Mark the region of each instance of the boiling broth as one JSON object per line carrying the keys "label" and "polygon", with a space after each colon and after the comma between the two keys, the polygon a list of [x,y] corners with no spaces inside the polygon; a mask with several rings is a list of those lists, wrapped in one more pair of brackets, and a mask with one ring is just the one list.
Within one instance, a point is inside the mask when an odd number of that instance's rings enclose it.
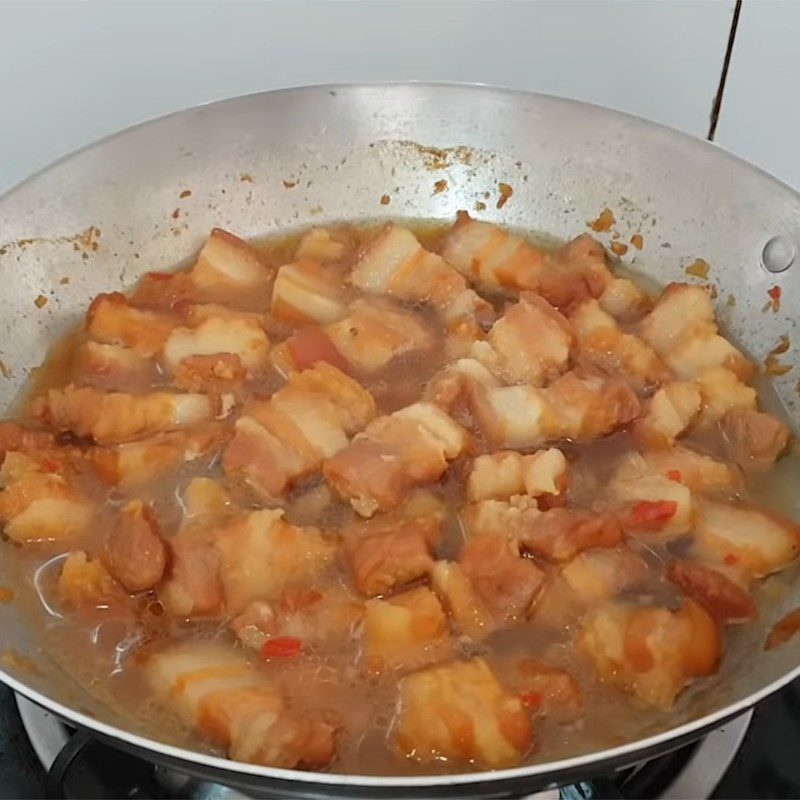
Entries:
{"label": "boiling broth", "polygon": [[[60,547],[43,545],[23,548],[14,553],[24,568],[17,581],[17,599],[57,661],[98,699],[127,716],[158,739],[214,752],[213,746],[178,719],[174,711],[152,696],[136,663],[136,651],[167,639],[203,638],[235,641],[223,619],[185,621],[168,613],[153,591],[138,595],[134,617],[108,608],[80,617],[65,611],[56,594]],[[329,714],[341,725],[334,771],[361,774],[410,774],[451,771],[464,766],[441,762],[421,764],[397,756],[390,743],[397,705],[397,675],[365,676],[358,666],[358,642],[350,639],[316,648],[289,666],[279,661],[264,661],[259,667],[283,689],[290,708]],[[559,626],[535,614],[476,643],[462,637],[456,643],[457,656],[488,655],[502,684],[514,658],[533,655],[569,672],[580,684],[584,699],[584,714],[564,722],[546,715],[535,722],[536,744],[525,763],[547,761],[628,742],[668,721],[668,713],[641,706],[620,690],[599,680],[589,660],[574,643],[580,619],[566,612]],[[388,414],[417,400],[432,377],[445,365],[445,328],[432,310],[418,305],[414,309],[436,336],[436,347],[423,356],[403,356],[363,380],[363,385],[374,395],[379,414]],[[604,488],[618,464],[635,447],[629,432],[623,431],[594,442],[565,442],[571,469],[571,497],[576,504],[589,508],[604,500]],[[288,493],[283,504],[288,522],[336,531],[357,518],[351,508],[333,499],[319,475],[303,480]],[[166,538],[179,528],[182,512],[180,496],[193,476],[224,477],[217,456],[191,461],[168,481],[148,486],[136,496],[154,508]],[[792,515],[797,513],[795,493],[800,467],[796,454],[785,457],[773,472],[750,479],[738,498]],[[433,489],[445,501],[447,510],[437,557],[455,559],[465,540],[460,513],[469,458],[461,455]],[[70,382],[74,353],[86,335],[82,328],[55,345],[46,363],[31,377],[27,398]],[[678,591],[662,581],[663,564],[671,557],[670,544],[634,542],[630,545],[644,556],[651,572],[634,599],[642,603],[670,603],[670,593]],[[69,546],[95,552],[124,499],[100,481],[84,477],[81,490],[105,510],[89,534]],[[265,263],[277,266],[291,261],[302,233],[257,240],[256,245]],[[380,232],[377,226],[343,225],[329,230],[359,253]],[[412,228],[426,249],[436,251],[450,226],[421,222]],[[253,395],[268,395],[281,385],[282,377],[270,371],[248,388]],[[261,505],[244,487],[234,487],[235,499],[244,509]],[[269,332],[272,345],[288,335],[292,328],[274,323]],[[347,584],[347,572],[337,566],[326,579],[332,584]],[[499,292],[489,296],[496,311],[501,311],[512,298]],[[708,440],[689,436],[683,442],[708,451]],[[168,385],[168,378],[161,373],[147,389]],[[27,420],[24,401],[19,414]],[[264,311],[254,302],[249,310]],[[548,574],[557,567],[545,564]]]}

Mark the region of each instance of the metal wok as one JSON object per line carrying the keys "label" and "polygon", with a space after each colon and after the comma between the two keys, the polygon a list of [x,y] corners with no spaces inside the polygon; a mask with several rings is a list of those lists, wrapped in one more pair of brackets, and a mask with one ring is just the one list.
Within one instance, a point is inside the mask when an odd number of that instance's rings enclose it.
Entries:
{"label": "metal wok", "polygon": [[[630,249],[625,259],[659,283],[684,278],[683,267],[699,256],[708,261],[721,300],[733,294],[737,304],[718,303],[726,328],[760,361],[783,334],[792,334],[800,301],[800,265],[774,275],[761,264],[762,248],[776,234],[800,244],[800,195],[768,175],[705,142],[631,116],[558,98],[473,86],[412,84],[312,87],[259,94],[198,107],[137,126],[62,159],[0,198],[0,405],[9,406],[31,367],[40,363],[49,345],[76,323],[93,295],[130,286],[144,271],[165,269],[190,256],[215,224],[247,236],[344,219],[415,218],[451,219],[459,209],[476,210],[481,218],[565,237],[576,235],[605,207],[613,209],[622,232],[644,234],[643,253]],[[3,648],[33,659],[35,670],[3,662],[1,680],[61,717],[151,759],[254,792],[362,796],[501,796],[600,772],[670,749],[749,707],[800,674],[800,636],[770,653],[761,648],[766,629],[800,602],[800,588],[786,575],[787,592],[757,624],[731,633],[721,673],[684,693],[672,713],[655,717],[634,741],[553,763],[540,763],[501,771],[424,777],[376,777],[280,770],[234,762],[158,742],[159,732],[121,715],[86,691],[63,667],[15,603],[0,606]],[[780,399],[795,426],[800,415],[794,370],[774,382]],[[19,550],[2,548],[0,583],[14,586]],[[764,313],[768,288],[782,287],[781,311]],[[499,182],[512,187],[513,195],[501,205]],[[433,190],[444,179],[445,191]]]}

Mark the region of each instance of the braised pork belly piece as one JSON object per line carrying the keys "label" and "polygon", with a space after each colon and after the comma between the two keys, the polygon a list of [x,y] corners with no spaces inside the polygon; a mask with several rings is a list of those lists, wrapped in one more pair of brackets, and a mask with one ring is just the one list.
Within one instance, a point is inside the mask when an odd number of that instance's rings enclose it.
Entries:
{"label": "braised pork belly piece", "polygon": [[64,432],[91,439],[100,444],[118,444],[161,433],[183,429],[225,415],[225,408],[220,398],[203,394],[160,391],[140,395],[117,392],[102,392],[89,387],[79,388],[69,385],[62,390],[51,390],[33,403],[32,409],[35,416],[40,422],[56,432]]}
{"label": "braised pork belly piece", "polygon": [[155,588],[163,576],[166,566],[166,548],[162,538],[160,523],[154,511],[140,501],[131,501],[121,509],[113,527],[105,541],[103,560],[109,572],[128,592],[137,592]]}
{"label": "braised pork belly piece", "polygon": [[161,434],[122,444],[90,447],[84,457],[101,481],[126,493],[134,492],[177,473],[184,467],[193,463],[207,461],[218,453],[229,436],[229,431],[217,422],[206,422],[193,427]]}
{"label": "braised pork belly piece", "polygon": [[341,284],[333,273],[317,260],[304,258],[295,262],[281,266],[277,271],[272,291],[271,312],[277,319],[294,325],[313,324],[329,324],[337,321],[347,314],[347,306]]}
{"label": "braised pork belly piece", "polygon": [[375,674],[392,670],[417,668],[452,655],[452,647],[448,633],[447,618],[437,596],[427,587],[417,587],[389,597],[367,601],[363,624],[363,637],[361,657],[365,669]]}
{"label": "braised pork belly piece", "polygon": [[244,408],[235,425],[235,433],[223,456],[223,468],[229,477],[240,478],[266,497],[278,497],[297,480],[304,478],[319,469],[325,459],[329,459],[348,447],[349,437],[364,427],[376,415],[373,397],[353,379],[326,363],[320,363],[311,368],[292,375],[284,387],[265,400],[252,399]]}
{"label": "braised pork belly piece", "polygon": [[158,380],[158,364],[130,347],[99,342],[90,339],[82,343],[76,352],[73,376],[76,385],[87,386],[106,391],[129,392],[152,385]]}
{"label": "braised pork belly piece", "polygon": [[169,273],[146,273],[132,293],[132,299],[137,305],[165,311],[170,310],[180,303],[191,302],[213,302],[222,303],[238,308],[248,308],[259,302],[267,307],[274,277],[274,270],[251,245],[233,234],[220,228],[214,228],[199,253],[193,265],[187,270]]}
{"label": "braised pork belly piece", "polygon": [[303,586],[288,587],[276,601],[253,600],[229,622],[231,630],[245,646],[260,651],[272,640],[292,640],[302,647],[311,647],[330,644],[336,647],[348,644],[360,625],[365,613],[365,603],[345,588],[339,585],[316,589]]}
{"label": "braised pork belly piece", "polygon": [[381,595],[427,575],[433,567],[433,555],[441,533],[441,520],[434,516],[410,517],[400,513],[380,514],[370,520],[351,524],[344,530],[342,554],[356,589],[366,596]]}
{"label": "braised pork belly piece", "polygon": [[580,715],[583,709],[583,694],[578,681],[566,671],[533,657],[523,657],[514,660],[512,667],[512,680],[515,688],[518,692],[523,706],[541,715],[564,720],[568,720]]}
{"label": "braised pork belly piece", "polygon": [[70,462],[70,453],[56,450],[26,453],[19,450],[6,451],[0,472],[2,487],[0,494],[0,518],[5,536],[14,541],[25,543],[65,543],[78,539],[89,530],[96,515],[96,505],[82,492]]}
{"label": "braised pork belly piece", "polygon": [[434,332],[415,314],[380,299],[359,300],[353,302],[345,311],[345,315],[337,321],[320,327],[309,326],[301,328],[271,353],[273,362],[284,375],[323,361],[348,373],[368,374],[382,369],[395,359],[412,354],[422,354],[433,349],[436,339]]}
{"label": "braised pork belly piece", "polygon": [[[233,506],[220,487],[212,482],[199,484],[197,478],[187,489],[188,497],[183,501],[188,510],[181,528],[169,542],[171,567],[161,593],[169,609],[182,617],[240,614],[254,601],[276,601],[287,588],[309,582],[326,571],[334,560],[336,546],[334,541],[317,528],[292,525],[284,520],[282,509],[262,509],[246,512]],[[219,508],[203,509],[207,493]],[[191,506],[198,503],[202,505],[196,514]]]}
{"label": "braised pork belly piece", "polygon": [[91,340],[99,343],[128,348],[145,358],[151,358],[159,353],[168,339],[176,323],[173,317],[166,314],[137,307],[121,293],[100,294],[92,303],[86,316],[86,332]]}
{"label": "braised pork belly piece", "polygon": [[651,311],[638,325],[639,334],[681,379],[696,378],[706,369],[713,367],[724,367],[731,370],[741,379],[745,380],[753,374],[754,368],[744,355],[727,340],[719,335],[711,299],[707,291],[700,287],[673,283],[664,290]]}
{"label": "braised pork belly piece", "polygon": [[515,290],[530,290],[540,295],[554,307],[563,308],[582,298],[599,296],[610,277],[603,249],[587,235],[579,237],[554,254],[545,253],[522,238],[489,223],[473,219],[465,212],[461,212],[451,232],[443,241],[442,256],[462,274],[484,288],[505,288]]}
{"label": "braised pork belly piece", "polygon": [[700,413],[703,401],[699,385],[692,381],[669,381],[663,385],[644,403],[640,419],[635,422],[634,431],[640,441],[647,446],[668,448],[675,444],[676,439],[687,431]]}
{"label": "braised pork belly piece", "polygon": [[523,293],[517,303],[513,305],[493,324],[484,341],[476,342],[471,353],[503,382],[542,385],[557,377],[568,368],[574,337],[573,325],[546,301],[532,293]]}
{"label": "braised pork belly piece", "polygon": [[672,611],[665,608],[643,607],[614,602],[601,606],[588,617],[579,636],[580,646],[593,661],[601,678],[619,686],[645,704],[660,708],[669,708],[680,691],[693,679],[708,676],[716,670],[721,654],[720,633],[716,622],[703,606],[690,599],[684,599],[679,610]]}
{"label": "braised pork belly piece", "polygon": [[524,455],[516,451],[503,451],[479,456],[473,462],[466,486],[467,497],[472,503],[490,499],[504,500],[516,495],[526,495],[533,498],[543,498],[539,502],[557,503],[567,488],[569,466],[564,454],[555,447]]}
{"label": "braised pork belly piece", "polygon": [[140,667],[153,693],[174,708],[184,721],[225,748],[232,759],[260,765],[290,768],[318,768],[326,766],[334,757],[336,730],[324,721],[292,712],[279,692],[261,672],[238,651],[221,643],[203,642],[187,642],[170,645],[164,649],[142,655]]}
{"label": "braised pork belly piece", "polygon": [[488,386],[477,381],[471,381],[469,404],[483,434],[494,446],[508,448],[531,448],[556,439],[586,440],[603,437],[635,420],[640,410],[640,403],[631,387],[625,382],[593,376],[581,376],[569,371],[544,389],[528,385],[508,386]]}
{"label": "braised pork belly piece", "polygon": [[584,362],[592,364],[609,373],[620,373],[629,377],[637,386],[644,390],[656,387],[671,379],[672,372],[651,347],[635,334],[624,332],[613,317],[603,309],[597,300],[590,299],[580,303],[569,316],[577,340],[580,356]]}
{"label": "braised pork belly piece", "polygon": [[376,418],[347,446],[328,459],[323,466],[323,474],[332,488],[362,516],[370,517],[378,510],[386,511],[396,507],[403,501],[413,487],[438,480],[447,468],[448,462],[457,457],[468,445],[467,432],[432,403],[419,402],[386,416]]}
{"label": "braised pork belly piece", "polygon": [[433,667],[413,673],[401,681],[398,716],[394,729],[394,742],[400,753],[424,764],[444,758],[461,764],[476,763],[485,768],[497,768],[517,763],[532,744],[532,726],[528,715],[519,698],[504,689],[484,660],[478,658]]}
{"label": "braised pork belly piece", "polygon": [[468,286],[464,278],[442,257],[424,249],[412,232],[398,225],[390,224],[381,233],[366,249],[353,270],[351,277],[353,285],[369,293],[386,294],[402,300],[417,302],[428,302],[441,311],[446,319],[452,323],[462,318],[476,323],[491,317],[491,306]]}

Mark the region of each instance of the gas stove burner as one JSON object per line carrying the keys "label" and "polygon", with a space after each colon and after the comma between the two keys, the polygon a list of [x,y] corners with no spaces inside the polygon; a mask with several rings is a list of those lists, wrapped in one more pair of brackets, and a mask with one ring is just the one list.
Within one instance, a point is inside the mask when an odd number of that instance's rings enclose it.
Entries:
{"label": "gas stove burner", "polygon": [[[58,798],[191,798],[195,800],[247,800],[248,796],[232,788],[202,780],[175,769],[152,764],[143,759],[124,752],[85,732],[76,732],[49,713],[20,695],[15,696],[22,723],[32,746],[48,775],[47,788],[48,796]],[[749,727],[753,711],[748,711],[700,740],[667,754],[618,771],[610,776],[603,776],[565,787],[548,789],[528,796],[524,800],[605,800],[612,798],[709,798],[731,764]]]}

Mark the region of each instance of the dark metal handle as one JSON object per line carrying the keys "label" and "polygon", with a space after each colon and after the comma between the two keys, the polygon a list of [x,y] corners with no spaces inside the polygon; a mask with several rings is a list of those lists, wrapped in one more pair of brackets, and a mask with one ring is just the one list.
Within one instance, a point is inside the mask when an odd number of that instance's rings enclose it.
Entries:
{"label": "dark metal handle", "polygon": [[45,784],[46,797],[55,800],[93,800],[97,798],[121,797],[142,800],[161,800],[167,796],[154,779],[154,768],[148,762],[106,744],[88,732],[79,730],[75,732],[59,753],[47,774]]}
{"label": "dark metal handle", "polygon": [[66,778],[75,760],[81,757],[91,738],[86,731],[78,731],[73,734],[58,754],[47,773],[45,785],[46,797],[51,800],[68,797],[64,792]]}

